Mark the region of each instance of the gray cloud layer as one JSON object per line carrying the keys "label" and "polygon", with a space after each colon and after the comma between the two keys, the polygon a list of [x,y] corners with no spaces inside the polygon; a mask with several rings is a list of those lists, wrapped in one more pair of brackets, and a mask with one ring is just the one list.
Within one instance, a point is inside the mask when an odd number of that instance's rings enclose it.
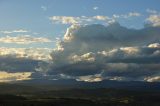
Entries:
{"label": "gray cloud layer", "polygon": [[6,56],[0,56],[0,71],[13,72],[33,72],[35,71],[35,67],[37,66],[39,62],[41,62],[40,60],[36,60],[21,58],[17,58],[13,56],[9,56],[10,55]]}

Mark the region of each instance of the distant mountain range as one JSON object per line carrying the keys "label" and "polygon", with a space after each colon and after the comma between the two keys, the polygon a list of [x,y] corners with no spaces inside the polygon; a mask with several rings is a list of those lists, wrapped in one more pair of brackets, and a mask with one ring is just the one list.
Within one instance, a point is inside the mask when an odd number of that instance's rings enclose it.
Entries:
{"label": "distant mountain range", "polygon": [[50,80],[38,79],[35,79],[31,80],[21,81],[14,83],[13,84],[29,86],[35,87],[39,87],[45,89],[60,89],[77,88],[88,88],[90,89],[94,88],[92,89],[103,88],[111,88],[120,89],[137,90],[147,90],[156,91],[160,91],[160,83],[158,82],[150,82],[134,81],[117,81],[105,80],[98,82],[88,82],[78,81],[71,79],[65,80],[67,79],[55,80]]}

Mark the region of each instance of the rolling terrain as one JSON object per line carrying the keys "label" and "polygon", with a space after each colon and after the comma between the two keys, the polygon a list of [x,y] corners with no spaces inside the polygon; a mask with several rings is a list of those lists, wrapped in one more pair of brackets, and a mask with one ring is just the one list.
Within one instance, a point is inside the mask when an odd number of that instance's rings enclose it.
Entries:
{"label": "rolling terrain", "polygon": [[62,80],[52,81],[46,81],[49,83],[42,82],[44,83],[38,84],[34,82],[38,82],[38,80],[31,80],[29,81],[14,83],[1,83],[0,86],[0,106],[54,106],[106,106],[159,106],[160,104],[160,96],[159,83],[154,83],[132,82],[125,82],[107,81],[92,83],[83,82],[79,82],[71,80],[65,80],[66,82]]}

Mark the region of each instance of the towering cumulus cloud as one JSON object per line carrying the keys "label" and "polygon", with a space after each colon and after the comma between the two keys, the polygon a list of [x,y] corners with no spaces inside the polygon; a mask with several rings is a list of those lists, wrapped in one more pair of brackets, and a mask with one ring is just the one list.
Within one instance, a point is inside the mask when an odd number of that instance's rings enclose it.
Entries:
{"label": "towering cumulus cloud", "polygon": [[63,38],[63,39],[57,41],[57,47],[51,54],[53,61],[46,70],[48,75],[58,76],[61,78],[71,78],[75,79],[79,81],[89,81],[91,82],[96,81],[100,81],[104,79],[115,80],[128,80],[155,81],[159,81],[160,69],[160,46],[159,42],[160,38],[160,27],[154,26],[145,27],[145,28],[137,30],[133,29],[130,29],[123,27],[118,23],[114,23],[106,27],[107,26],[99,25],[98,24],[81,26],[77,25],[73,25],[69,28],[67,30]]}

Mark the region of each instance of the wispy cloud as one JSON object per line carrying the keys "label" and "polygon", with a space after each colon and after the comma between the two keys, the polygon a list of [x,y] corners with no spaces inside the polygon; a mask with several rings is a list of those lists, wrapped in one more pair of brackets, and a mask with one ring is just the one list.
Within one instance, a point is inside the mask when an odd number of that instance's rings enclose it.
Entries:
{"label": "wispy cloud", "polygon": [[98,10],[100,8],[96,6],[92,8],[94,9],[92,10]]}
{"label": "wispy cloud", "polygon": [[5,57],[7,56],[17,58],[23,58],[35,60],[47,60],[47,61],[51,59],[50,54],[50,53],[52,50],[53,49],[45,48],[14,48],[0,47],[0,57]]}
{"label": "wispy cloud", "polygon": [[52,22],[54,23],[69,24],[83,24],[94,23],[96,21],[105,21],[105,23],[106,23],[111,20],[113,20],[107,16],[102,16],[98,15],[96,16],[89,17],[85,16],[76,17],[66,16],[54,16],[50,17],[50,20],[54,21]]}
{"label": "wispy cloud", "polygon": [[111,17],[107,16],[99,15],[89,17],[87,16],[81,16],[77,17],[69,16],[53,16],[49,18],[53,23],[69,24],[90,24],[97,23],[97,21],[101,21],[105,23],[108,23],[115,22],[116,19],[121,18],[125,19],[127,18],[136,17],[140,17],[141,15],[140,13],[136,12],[128,12],[130,13],[120,15],[116,14],[115,14]]}
{"label": "wispy cloud", "polygon": [[80,19],[80,17],[64,16],[53,16],[49,18],[51,20],[57,23],[68,24],[78,24]]}
{"label": "wispy cloud", "polygon": [[122,15],[117,14],[113,14],[113,18],[125,18],[123,19],[134,17],[140,17],[142,14],[138,12],[130,12],[126,14],[120,14]]}
{"label": "wispy cloud", "polygon": [[23,44],[38,43],[45,43],[52,42],[50,39],[42,37],[35,37],[28,35],[20,35],[22,36],[18,36],[12,37],[13,36],[0,37],[0,43],[10,43]]}
{"label": "wispy cloud", "polygon": [[98,16],[93,16],[93,19],[100,20],[105,20],[103,21],[108,20],[110,19],[108,16],[104,16],[96,15]]}
{"label": "wispy cloud", "polygon": [[47,6],[41,6],[41,8],[43,11],[47,11],[48,7],[47,9]]}
{"label": "wispy cloud", "polygon": [[16,81],[25,80],[29,80],[32,73],[30,72],[23,72],[9,73],[4,71],[0,71],[0,82],[5,82]]}
{"label": "wispy cloud", "polygon": [[22,29],[18,29],[19,30],[6,31],[8,30],[2,31],[0,31],[0,32],[5,34],[18,33],[27,33],[29,31]]}
{"label": "wispy cloud", "polygon": [[155,10],[151,9],[146,9],[146,13],[147,12],[151,14],[154,14],[159,13]]}

